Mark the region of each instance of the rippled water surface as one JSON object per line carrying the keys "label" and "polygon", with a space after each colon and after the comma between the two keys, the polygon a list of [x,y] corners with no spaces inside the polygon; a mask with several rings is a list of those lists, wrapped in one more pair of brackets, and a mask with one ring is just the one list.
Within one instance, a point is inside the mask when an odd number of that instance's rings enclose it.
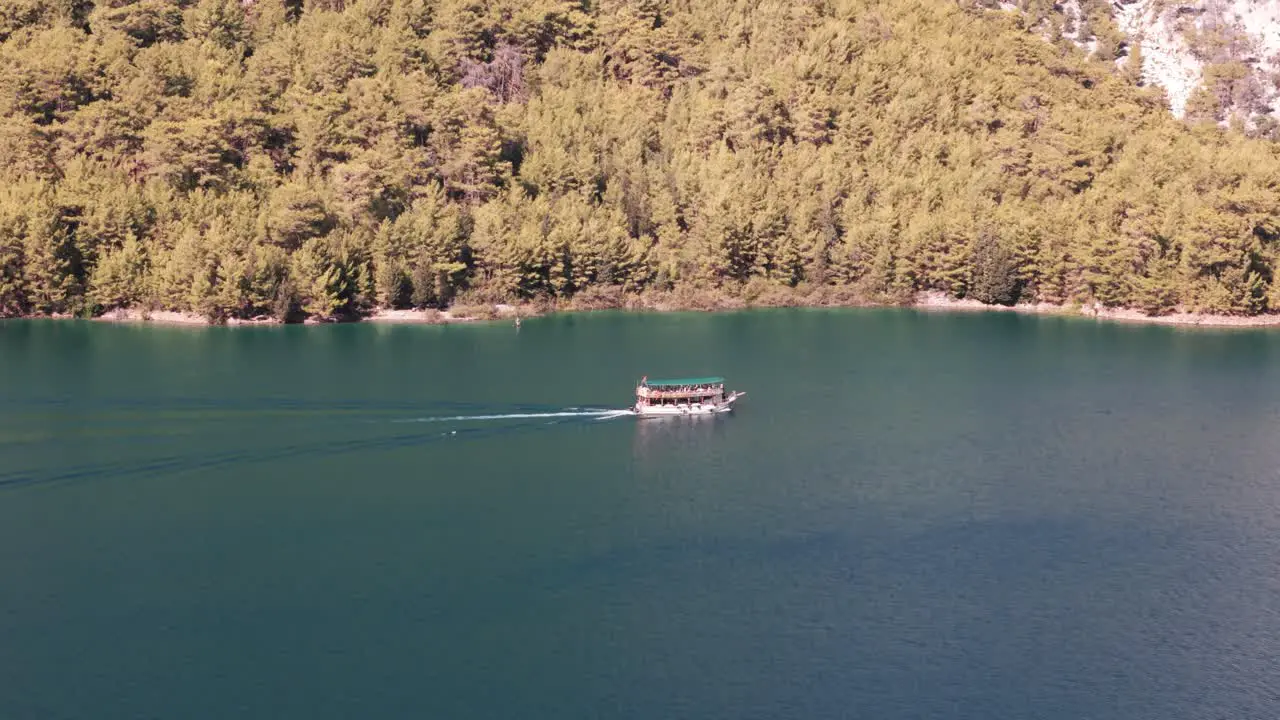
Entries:
{"label": "rippled water surface", "polygon": [[[692,315],[570,315],[488,326],[355,326],[191,329],[62,322],[0,322],[0,718],[787,718],[1272,718],[1280,716],[1280,332],[1186,331],[1053,318],[851,310]],[[731,417],[639,421],[617,414],[640,376],[721,374],[749,394]]]}

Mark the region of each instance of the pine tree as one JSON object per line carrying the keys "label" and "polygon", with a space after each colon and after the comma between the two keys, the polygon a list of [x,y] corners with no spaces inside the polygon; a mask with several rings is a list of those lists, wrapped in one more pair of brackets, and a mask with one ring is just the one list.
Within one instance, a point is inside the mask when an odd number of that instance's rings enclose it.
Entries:
{"label": "pine tree", "polygon": [[822,287],[838,298],[899,301],[922,289],[995,301],[1099,302],[1162,314],[1176,307],[1241,314],[1278,310],[1280,151],[1264,121],[1247,128],[1239,119],[1260,100],[1256,79],[1226,56],[1211,58],[1182,123],[1171,117],[1158,89],[1141,87],[1141,43],[1123,38],[1098,0],[1082,0],[1079,31],[1098,40],[1097,58],[1042,36],[1076,21],[1042,0],[1022,2],[1025,16],[935,0],[916,3],[851,0],[834,3],[631,0],[317,0],[119,0],[15,0],[0,8],[0,314],[63,313],[133,304],[203,313],[211,318],[361,314],[369,305],[443,307],[463,293],[478,302],[599,295],[704,289],[771,302]]}
{"label": "pine tree", "polygon": [[146,286],[147,266],[146,250],[136,238],[128,237],[119,248],[110,250],[103,255],[95,266],[89,282],[89,296],[92,302],[104,310],[138,306],[143,300],[143,290]]}

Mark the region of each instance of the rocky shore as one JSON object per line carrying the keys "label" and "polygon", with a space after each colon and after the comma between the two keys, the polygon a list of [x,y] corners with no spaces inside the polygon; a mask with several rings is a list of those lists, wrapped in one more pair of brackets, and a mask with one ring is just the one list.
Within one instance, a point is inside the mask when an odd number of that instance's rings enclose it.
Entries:
{"label": "rocky shore", "polygon": [[1029,314],[1078,316],[1110,321],[1165,325],[1213,327],[1268,327],[1280,325],[1280,314],[1268,314],[1253,316],[1234,316],[1205,314],[1180,311],[1158,316],[1149,315],[1139,310],[1126,308],[1109,308],[1096,304],[1067,305],[1047,303],[1030,303],[1011,306],[987,305],[975,300],[951,298],[942,293],[920,293],[913,306],[923,310],[1010,312]]}
{"label": "rocky shore", "polygon": [[[667,295],[651,297],[629,297],[622,303],[593,304],[585,307],[571,303],[562,306],[491,304],[456,306],[446,310],[424,309],[378,309],[355,320],[362,322],[405,324],[438,324],[510,321],[558,312],[572,312],[608,309],[618,309],[643,312],[730,311],[759,307],[911,307],[922,311],[995,312],[1082,317],[1106,321],[1163,325],[1231,328],[1251,328],[1280,326],[1280,313],[1254,316],[1227,316],[1178,311],[1158,316],[1148,315],[1137,309],[1109,308],[1096,304],[1077,304],[1027,303],[1010,306],[988,305],[972,299],[956,299],[939,292],[917,293],[913,301],[897,305],[854,302],[811,302],[809,297],[772,298],[767,302],[752,303],[739,299],[701,298],[696,302],[685,302],[683,298]],[[282,325],[278,319],[267,316],[249,319],[232,318],[218,323],[196,313],[137,309],[115,309],[93,319],[100,322],[135,323],[187,326],[206,326],[217,324],[232,326]],[[322,324],[339,320],[308,318],[305,324]],[[54,316],[60,320],[71,316]]]}

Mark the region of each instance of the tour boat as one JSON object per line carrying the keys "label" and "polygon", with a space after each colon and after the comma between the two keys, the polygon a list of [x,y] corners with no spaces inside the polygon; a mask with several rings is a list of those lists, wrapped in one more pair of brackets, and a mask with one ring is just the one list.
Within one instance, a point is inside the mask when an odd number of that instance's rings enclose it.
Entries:
{"label": "tour boat", "polygon": [[646,375],[637,386],[634,412],[639,416],[660,416],[705,415],[732,411],[732,404],[746,393],[737,391],[726,393],[723,378],[713,377],[658,380],[649,380]]}

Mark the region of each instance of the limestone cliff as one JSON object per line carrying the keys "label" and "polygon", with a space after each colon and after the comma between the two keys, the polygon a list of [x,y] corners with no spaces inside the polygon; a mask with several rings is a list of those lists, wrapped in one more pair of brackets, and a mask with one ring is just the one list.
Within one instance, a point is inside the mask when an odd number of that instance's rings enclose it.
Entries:
{"label": "limestone cliff", "polygon": [[1138,0],[1116,6],[1115,19],[1118,25],[1141,50],[1143,79],[1166,88],[1172,109],[1176,115],[1208,119],[1209,115],[1224,121],[1235,115],[1242,119],[1270,115],[1275,111],[1278,91],[1276,80],[1280,48],[1280,0],[1199,0],[1195,2],[1171,2],[1167,0]]}
{"label": "limestone cliff", "polygon": [[[1123,62],[1135,52],[1140,52],[1142,81],[1165,88],[1173,114],[1191,119],[1247,123],[1251,128],[1273,135],[1275,126],[1273,118],[1280,104],[1280,0],[1121,0],[1111,5],[1111,17],[1127,40],[1117,62]],[[1065,17],[1080,11],[1075,1],[1060,6]]]}

